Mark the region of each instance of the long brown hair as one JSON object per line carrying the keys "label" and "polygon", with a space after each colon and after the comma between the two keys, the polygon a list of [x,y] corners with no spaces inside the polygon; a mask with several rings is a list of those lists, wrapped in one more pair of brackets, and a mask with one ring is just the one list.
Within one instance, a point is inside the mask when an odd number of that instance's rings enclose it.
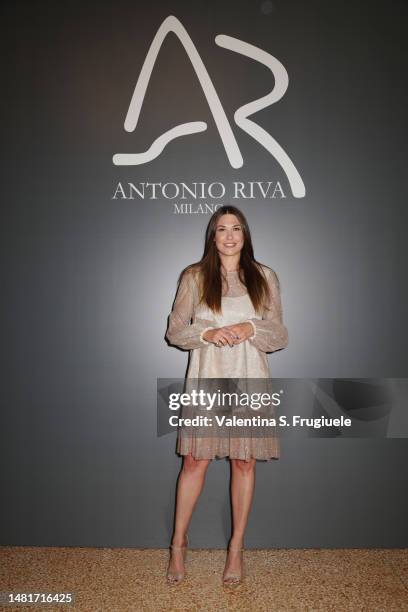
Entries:
{"label": "long brown hair", "polygon": [[238,218],[243,230],[243,247],[240,253],[239,270],[239,278],[245,285],[256,312],[261,313],[269,297],[269,288],[260,263],[255,260],[250,231],[247,221],[243,213],[233,205],[224,205],[217,209],[211,217],[206,230],[204,253],[200,261],[190,265],[185,270],[194,270],[199,272],[200,287],[201,291],[200,302],[204,302],[214,313],[221,313],[222,309],[221,304],[222,291],[221,262],[214,240],[218,221],[223,214],[233,214]]}

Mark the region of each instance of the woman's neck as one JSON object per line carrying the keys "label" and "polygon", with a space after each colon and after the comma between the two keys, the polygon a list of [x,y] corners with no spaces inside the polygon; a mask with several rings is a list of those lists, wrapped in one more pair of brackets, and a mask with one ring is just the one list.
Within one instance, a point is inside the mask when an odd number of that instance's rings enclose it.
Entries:
{"label": "woman's neck", "polygon": [[240,263],[239,260],[234,261],[226,263],[221,260],[221,267],[227,272],[233,272],[238,271],[240,267]]}

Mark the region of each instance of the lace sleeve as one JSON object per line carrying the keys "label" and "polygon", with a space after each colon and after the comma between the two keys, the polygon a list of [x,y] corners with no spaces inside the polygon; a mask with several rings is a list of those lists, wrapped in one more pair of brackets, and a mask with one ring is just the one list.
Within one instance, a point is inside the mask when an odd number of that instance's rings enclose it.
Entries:
{"label": "lace sleeve", "polygon": [[264,311],[262,319],[253,318],[248,320],[252,325],[254,329],[254,335],[249,338],[249,341],[260,350],[264,352],[272,352],[284,348],[288,345],[288,333],[287,329],[283,323],[281,302],[279,284],[276,274],[273,270],[266,268],[266,276],[270,293],[270,297]]}
{"label": "lace sleeve", "polygon": [[166,337],[171,344],[186,350],[200,348],[211,343],[204,340],[202,337],[207,330],[215,327],[214,322],[196,317],[193,324],[190,319],[194,318],[195,305],[198,297],[198,288],[191,270],[186,270],[181,277],[173,307],[169,317],[169,322],[166,334]]}

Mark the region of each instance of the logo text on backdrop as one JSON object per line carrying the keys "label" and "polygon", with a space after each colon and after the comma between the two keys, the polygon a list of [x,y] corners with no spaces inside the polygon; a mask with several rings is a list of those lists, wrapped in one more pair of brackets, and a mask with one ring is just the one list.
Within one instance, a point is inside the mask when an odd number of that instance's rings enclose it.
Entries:
{"label": "logo text on backdrop", "polygon": [[[125,120],[124,127],[127,132],[134,131],[138,122],[147,87],[159,52],[165,38],[169,32],[173,32],[181,42],[192,64],[199,81],[213,117],[230,163],[233,168],[241,168],[244,162],[241,153],[230,124],[209,74],[193,42],[183,25],[175,16],[169,16],[161,24],[150,46],[136,84]],[[286,92],[289,80],[287,71],[281,62],[270,54],[250,44],[227,35],[217,35],[214,40],[218,46],[234,51],[261,63],[271,70],[275,82],[273,88],[269,93],[238,108],[234,114],[234,120],[239,127],[253,138],[269,152],[281,166],[286,175],[294,197],[301,198],[305,196],[305,186],[299,173],[289,156],[274,138],[264,129],[249,118],[253,114],[279,101]],[[118,166],[134,166],[148,163],[160,155],[168,143],[179,137],[205,131],[208,126],[203,120],[179,124],[156,138],[147,151],[140,153],[116,153],[113,157],[113,163]]]}

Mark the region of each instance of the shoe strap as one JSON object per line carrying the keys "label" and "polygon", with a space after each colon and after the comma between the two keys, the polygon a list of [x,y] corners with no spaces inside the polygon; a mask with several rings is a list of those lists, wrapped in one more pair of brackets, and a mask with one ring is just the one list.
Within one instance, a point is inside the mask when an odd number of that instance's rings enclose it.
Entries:
{"label": "shoe strap", "polygon": [[189,539],[187,534],[186,539],[187,541],[185,545],[181,546],[170,545],[170,548],[174,550],[182,550],[186,549],[189,545]]}

